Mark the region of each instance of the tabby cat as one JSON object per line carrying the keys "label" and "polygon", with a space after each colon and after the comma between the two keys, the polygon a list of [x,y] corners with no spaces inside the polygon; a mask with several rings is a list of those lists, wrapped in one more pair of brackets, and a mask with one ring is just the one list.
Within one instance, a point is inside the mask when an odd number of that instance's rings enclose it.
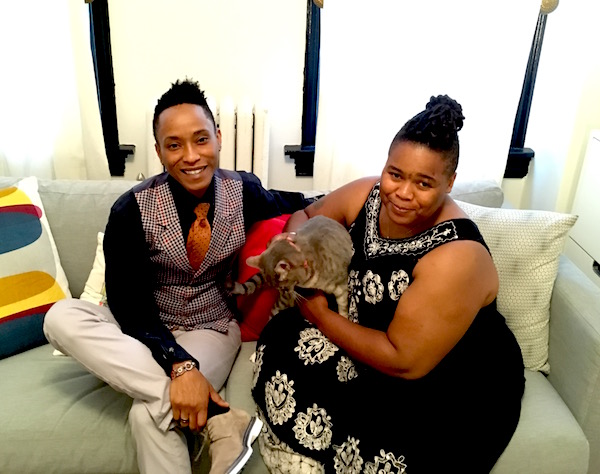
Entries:
{"label": "tabby cat", "polygon": [[315,216],[304,223],[295,234],[291,233],[289,237],[274,241],[262,254],[247,258],[246,263],[260,271],[245,283],[233,282],[232,294],[251,294],[265,283],[279,290],[279,297],[271,312],[273,316],[285,308],[294,306],[297,299],[302,297],[295,291],[295,287],[321,290],[335,296],[339,314],[347,317],[348,309],[348,266],[354,251],[351,238],[345,227],[336,221],[324,216]]}

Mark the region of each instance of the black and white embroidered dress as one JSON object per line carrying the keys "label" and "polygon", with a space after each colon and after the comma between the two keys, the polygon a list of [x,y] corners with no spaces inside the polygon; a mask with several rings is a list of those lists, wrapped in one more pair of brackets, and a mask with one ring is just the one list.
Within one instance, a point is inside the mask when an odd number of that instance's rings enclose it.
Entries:
{"label": "black and white embroidered dress", "polygon": [[[257,344],[253,385],[253,395],[266,428],[259,441],[264,460],[273,472],[398,473],[489,472],[511,438],[519,418],[524,382],[523,365],[520,348],[494,303],[481,310],[464,336],[444,359],[426,376],[417,380],[406,380],[385,375],[353,360],[292,308],[280,313],[267,324]],[[466,218],[443,222],[418,235],[405,239],[386,239],[379,234],[378,217],[381,204],[377,182],[350,231],[355,251],[349,270],[349,318],[357,324],[385,331],[392,320],[398,300],[412,281],[412,272],[419,259],[429,251],[454,240],[473,240],[485,244],[475,224]]]}

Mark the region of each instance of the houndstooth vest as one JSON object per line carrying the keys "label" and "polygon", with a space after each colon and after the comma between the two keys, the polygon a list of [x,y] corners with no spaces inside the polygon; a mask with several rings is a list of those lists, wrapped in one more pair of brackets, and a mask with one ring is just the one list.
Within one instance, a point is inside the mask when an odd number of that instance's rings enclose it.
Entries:
{"label": "houndstooth vest", "polygon": [[165,173],[150,181],[149,185],[134,194],[140,209],[146,241],[150,252],[156,286],[154,290],[154,296],[161,320],[170,330],[179,329],[191,330],[201,328],[212,329],[225,333],[228,329],[229,320],[234,317],[235,302],[229,297],[224,287],[225,280],[237,252],[245,242],[245,233],[243,211],[243,185],[239,174],[218,169],[214,176],[215,192],[215,207],[210,246],[203,262],[196,271],[190,265],[178,215]]}

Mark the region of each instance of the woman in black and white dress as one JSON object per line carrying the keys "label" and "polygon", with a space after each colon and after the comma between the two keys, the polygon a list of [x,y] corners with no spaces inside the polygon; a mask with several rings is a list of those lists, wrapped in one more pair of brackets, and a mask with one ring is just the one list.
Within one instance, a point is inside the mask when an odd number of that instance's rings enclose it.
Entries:
{"label": "woman in black and white dress", "polygon": [[285,229],[291,232],[305,220],[321,213],[347,226],[356,251],[349,268],[349,318],[344,318],[330,308],[324,294],[310,295],[299,307],[281,312],[267,324],[257,344],[253,394],[266,428],[259,440],[263,458],[272,472],[398,473],[489,472],[511,438],[518,421],[524,385],[523,362],[519,346],[496,306],[498,276],[488,249],[478,229],[450,197],[458,160],[458,134],[464,119],[460,105],[446,96],[433,97],[424,111],[409,120],[393,139],[382,175],[352,182],[293,215]]}

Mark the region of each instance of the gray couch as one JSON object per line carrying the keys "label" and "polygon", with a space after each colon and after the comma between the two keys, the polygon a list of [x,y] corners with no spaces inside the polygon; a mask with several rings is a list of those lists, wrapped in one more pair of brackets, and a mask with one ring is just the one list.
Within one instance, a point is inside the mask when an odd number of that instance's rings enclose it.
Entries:
{"label": "gray couch", "polygon": [[[86,372],[71,358],[54,356],[51,346],[43,345],[0,361],[0,472],[4,474],[17,473],[137,473],[134,449],[127,421],[131,401]],[[493,470],[494,474],[536,473],[555,474],[600,473],[600,292],[566,257],[562,257],[551,303],[550,338],[550,375],[527,371],[521,419],[513,439]],[[136,183],[131,181],[48,181],[40,180],[40,193],[73,296],[81,294],[94,260],[97,231],[103,231],[111,205],[120,194]],[[244,343],[224,390],[225,397],[234,405],[252,412],[254,408],[250,393],[252,365],[249,359],[256,343]],[[487,182],[456,186],[453,195],[460,200],[488,206],[501,206],[503,198],[501,189]],[[255,451],[244,472],[261,473],[266,471],[255,443]],[[460,471],[460,458],[449,461],[449,472]],[[0,188],[15,182],[17,178],[0,178]],[[204,458],[194,470],[201,471],[207,466]]]}

